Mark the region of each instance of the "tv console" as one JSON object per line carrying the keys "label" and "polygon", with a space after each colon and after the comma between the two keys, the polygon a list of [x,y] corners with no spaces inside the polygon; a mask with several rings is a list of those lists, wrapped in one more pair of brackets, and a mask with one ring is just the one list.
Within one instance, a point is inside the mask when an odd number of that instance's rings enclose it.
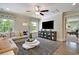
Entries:
{"label": "tv console", "polygon": [[39,37],[51,40],[56,41],[57,37],[56,38],[57,34],[56,31],[39,31],[38,33],[38,37]]}

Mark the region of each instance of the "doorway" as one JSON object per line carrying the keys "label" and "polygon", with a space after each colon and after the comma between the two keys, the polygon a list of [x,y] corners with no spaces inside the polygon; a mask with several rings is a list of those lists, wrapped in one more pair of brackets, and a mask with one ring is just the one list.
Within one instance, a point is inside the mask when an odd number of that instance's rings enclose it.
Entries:
{"label": "doorway", "polygon": [[66,21],[65,19],[66,25],[65,23],[66,27],[65,25],[66,29],[65,27],[66,35],[66,41],[71,42],[78,42],[78,38],[79,34],[78,35],[79,29],[79,15],[75,15],[75,16],[66,17]]}

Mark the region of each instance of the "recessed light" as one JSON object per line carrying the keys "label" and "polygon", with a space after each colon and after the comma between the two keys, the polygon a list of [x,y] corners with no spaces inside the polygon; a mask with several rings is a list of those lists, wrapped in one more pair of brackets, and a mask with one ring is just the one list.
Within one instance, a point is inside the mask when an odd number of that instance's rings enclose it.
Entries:
{"label": "recessed light", "polygon": [[9,10],[11,9],[7,8],[5,9]]}
{"label": "recessed light", "polygon": [[72,5],[76,5],[76,3],[72,3]]}

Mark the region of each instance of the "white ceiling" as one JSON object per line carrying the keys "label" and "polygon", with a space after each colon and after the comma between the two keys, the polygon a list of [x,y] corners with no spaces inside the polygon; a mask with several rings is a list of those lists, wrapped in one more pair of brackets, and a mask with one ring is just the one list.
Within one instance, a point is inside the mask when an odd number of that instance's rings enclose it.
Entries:
{"label": "white ceiling", "polygon": [[[21,14],[35,17],[43,17],[39,15],[35,15],[34,8],[36,6],[40,6],[40,8],[41,10],[46,9],[50,10],[48,11],[50,12],[44,13],[46,15],[44,17],[48,16],[53,15],[56,13],[59,13],[57,12],[56,11],[57,8],[59,11],[60,12],[64,12],[77,9],[79,10],[79,4],[77,2],[77,4],[73,6],[72,3],[40,3],[42,4],[38,3],[40,4],[36,3],[0,3],[0,9],[7,11]],[[25,12],[27,11],[34,11],[32,12]],[[8,7],[9,9],[10,10],[7,9]]]}

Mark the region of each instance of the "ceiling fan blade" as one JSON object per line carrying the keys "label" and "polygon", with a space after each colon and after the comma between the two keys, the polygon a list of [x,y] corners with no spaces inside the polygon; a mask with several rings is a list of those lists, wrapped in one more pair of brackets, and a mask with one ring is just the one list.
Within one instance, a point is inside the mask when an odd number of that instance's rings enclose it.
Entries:
{"label": "ceiling fan blade", "polygon": [[42,14],[41,12],[40,15],[44,16],[43,12]]}
{"label": "ceiling fan blade", "polygon": [[48,12],[50,10],[41,10],[43,11],[39,11],[42,12]]}

